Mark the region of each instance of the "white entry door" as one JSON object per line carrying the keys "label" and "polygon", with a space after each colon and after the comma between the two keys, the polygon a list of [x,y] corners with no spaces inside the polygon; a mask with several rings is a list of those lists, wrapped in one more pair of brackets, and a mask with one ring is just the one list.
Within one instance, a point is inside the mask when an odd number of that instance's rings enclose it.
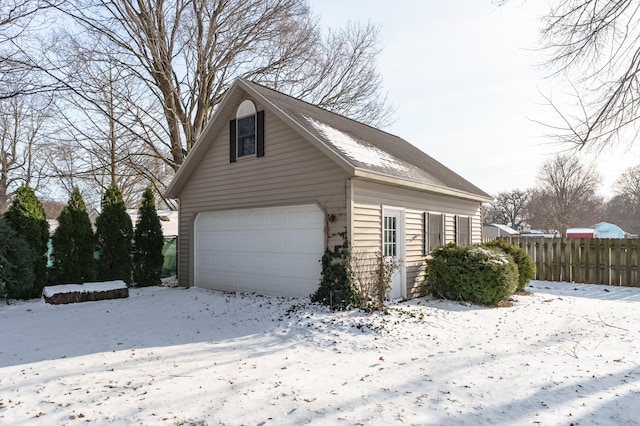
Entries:
{"label": "white entry door", "polygon": [[397,270],[393,273],[390,289],[388,295],[388,299],[396,299],[406,297],[405,282],[405,268],[404,253],[405,249],[404,244],[404,232],[403,211],[392,209],[383,209],[383,227],[382,252],[384,257],[390,261],[395,261],[399,266]]}

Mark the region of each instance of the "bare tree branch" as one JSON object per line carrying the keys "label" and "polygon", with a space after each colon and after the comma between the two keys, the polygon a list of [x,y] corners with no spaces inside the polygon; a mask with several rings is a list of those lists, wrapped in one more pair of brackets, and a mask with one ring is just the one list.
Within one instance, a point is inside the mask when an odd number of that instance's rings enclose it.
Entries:
{"label": "bare tree branch", "polygon": [[632,0],[604,1],[584,0],[556,1],[545,19],[542,34],[542,42],[549,55],[548,65],[553,74],[564,76],[572,82],[581,116],[570,116],[571,105],[553,105],[565,126],[558,135],[558,140],[575,144],[579,148],[601,149],[612,144],[624,143],[630,146],[637,138],[637,122],[640,111],[639,83],[640,59],[640,3]]}

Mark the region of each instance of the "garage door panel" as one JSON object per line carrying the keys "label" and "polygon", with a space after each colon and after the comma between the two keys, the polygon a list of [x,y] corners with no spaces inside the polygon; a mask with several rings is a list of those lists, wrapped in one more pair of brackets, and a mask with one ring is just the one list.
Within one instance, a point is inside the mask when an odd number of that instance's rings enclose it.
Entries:
{"label": "garage door panel", "polygon": [[196,232],[195,279],[198,286],[226,291],[255,292],[265,294],[293,296],[307,296],[317,289],[320,277],[320,259],[324,251],[324,214],[316,205],[306,205],[201,213],[196,220]]}

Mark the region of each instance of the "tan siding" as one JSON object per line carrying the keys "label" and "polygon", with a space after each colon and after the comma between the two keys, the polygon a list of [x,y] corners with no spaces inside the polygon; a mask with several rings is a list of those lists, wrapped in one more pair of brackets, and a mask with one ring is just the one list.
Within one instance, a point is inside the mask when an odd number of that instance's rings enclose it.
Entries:
{"label": "tan siding", "polygon": [[[328,224],[328,234],[346,231],[346,172],[270,112],[265,112],[265,156],[260,158],[254,156],[238,159],[236,163],[229,163],[229,127],[222,125],[212,144],[183,188],[180,195],[180,208],[179,279],[182,286],[194,285],[191,281],[192,271],[191,250],[193,239],[193,222],[199,212],[230,209],[316,203],[328,214],[336,215],[336,221]],[[334,238],[329,241],[329,245],[341,242]]]}
{"label": "tan siding", "polygon": [[353,215],[353,239],[359,248],[374,251],[380,250],[381,244],[381,216],[382,206],[405,208],[405,227],[406,245],[405,249],[407,296],[411,298],[424,295],[425,290],[423,284],[424,275],[423,236],[423,223],[422,212],[444,213],[445,221],[445,242],[455,241],[455,216],[459,214],[471,216],[473,242],[480,242],[481,236],[480,203],[472,201],[423,192],[394,187],[387,185],[354,179],[352,182],[354,206]]}
{"label": "tan siding", "polygon": [[482,243],[482,218],[481,214],[482,214],[481,208],[479,207],[474,215],[471,216],[471,243]]}
{"label": "tan siding", "polygon": [[453,242],[456,243],[456,238],[455,232],[456,234],[455,221],[455,215],[449,214],[444,214],[444,239],[443,243],[446,244]]}
{"label": "tan siding", "polygon": [[424,258],[423,251],[424,243],[423,212],[418,210],[406,210],[406,252],[406,281],[408,284],[407,295],[409,298],[419,296],[424,274]]}
{"label": "tan siding", "polygon": [[381,205],[365,204],[354,202],[354,211],[353,209],[354,224],[353,232],[350,238],[353,246],[355,250],[362,251],[375,252],[380,251],[382,246],[381,237],[382,232],[381,227],[382,223],[381,216]]}

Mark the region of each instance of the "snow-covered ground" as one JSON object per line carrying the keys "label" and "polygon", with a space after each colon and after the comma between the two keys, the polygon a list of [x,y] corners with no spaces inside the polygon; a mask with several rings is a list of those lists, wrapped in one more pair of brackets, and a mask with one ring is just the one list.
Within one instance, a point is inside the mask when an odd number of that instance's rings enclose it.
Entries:
{"label": "snow-covered ground", "polygon": [[640,425],[640,289],[555,283],[537,281],[527,288],[534,294],[516,297],[512,307],[486,308],[443,301],[420,299],[394,305],[388,314],[332,313],[305,300],[216,293],[200,289],[161,288],[130,289],[130,298],[65,305],[49,305],[37,300],[0,307],[0,424],[15,425],[141,424],[145,425],[398,424],[445,425],[530,425]]}

